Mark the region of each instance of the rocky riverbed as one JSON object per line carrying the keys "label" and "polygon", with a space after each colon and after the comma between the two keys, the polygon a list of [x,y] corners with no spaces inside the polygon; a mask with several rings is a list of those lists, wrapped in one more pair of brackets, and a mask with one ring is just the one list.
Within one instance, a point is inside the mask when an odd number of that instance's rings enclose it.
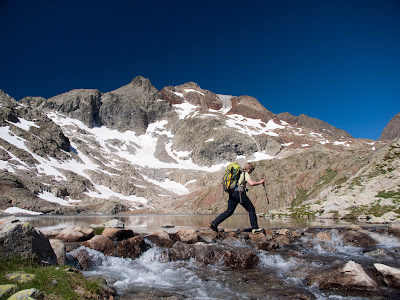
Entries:
{"label": "rocky riverbed", "polygon": [[[400,299],[400,225],[394,224],[387,226],[370,227],[350,226],[346,228],[316,228],[267,230],[262,234],[253,235],[245,230],[224,230],[217,233],[205,228],[198,230],[190,228],[181,228],[169,233],[163,228],[151,233],[136,233],[130,229],[124,229],[122,223],[115,220],[114,223],[93,225],[92,228],[67,228],[60,231],[46,232],[41,233],[49,240],[58,263],[62,264],[66,263],[83,270],[86,277],[103,277],[116,292],[115,298],[124,299],[384,299]],[[5,227],[3,223],[0,237],[4,242]],[[14,254],[19,254],[19,250],[14,248]]]}

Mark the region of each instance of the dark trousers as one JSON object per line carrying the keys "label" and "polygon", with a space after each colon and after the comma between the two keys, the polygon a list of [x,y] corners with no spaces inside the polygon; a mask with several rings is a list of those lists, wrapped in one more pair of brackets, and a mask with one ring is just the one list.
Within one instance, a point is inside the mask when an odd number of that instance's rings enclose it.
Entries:
{"label": "dark trousers", "polygon": [[[224,212],[222,213],[213,221],[211,223],[217,226],[233,214],[236,208],[239,203],[244,207],[249,214],[250,221],[252,229],[258,229],[257,217],[256,215],[254,206],[251,201],[247,196],[247,195],[243,193],[242,192],[241,196],[237,190],[229,195],[228,204],[228,209]],[[240,202],[241,199],[241,204]]]}

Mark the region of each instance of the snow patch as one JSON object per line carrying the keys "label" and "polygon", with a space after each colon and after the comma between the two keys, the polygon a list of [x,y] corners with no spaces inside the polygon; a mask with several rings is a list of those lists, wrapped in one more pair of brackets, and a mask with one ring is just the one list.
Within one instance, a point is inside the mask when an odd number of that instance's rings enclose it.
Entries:
{"label": "snow patch", "polygon": [[36,212],[19,208],[17,207],[10,207],[5,210],[2,211],[8,214],[17,214],[15,215],[22,214],[36,215],[40,215],[44,214],[40,212]]}

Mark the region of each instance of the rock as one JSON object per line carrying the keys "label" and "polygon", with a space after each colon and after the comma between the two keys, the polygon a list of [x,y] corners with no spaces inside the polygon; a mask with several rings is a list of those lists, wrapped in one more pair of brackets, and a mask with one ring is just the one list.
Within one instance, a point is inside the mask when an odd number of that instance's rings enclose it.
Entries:
{"label": "rock", "polygon": [[328,242],[332,240],[332,232],[330,231],[320,231],[322,232],[318,232],[315,236],[315,238],[319,239],[321,241]]}
{"label": "rock", "polygon": [[11,281],[20,283],[21,284],[22,284],[30,282],[35,279],[36,276],[33,274],[29,274],[23,271],[19,271],[15,272],[4,275],[5,278]]}
{"label": "rock", "polygon": [[12,295],[8,300],[22,300],[20,299],[29,300],[33,299],[36,300],[40,300],[45,299],[45,294],[41,291],[34,288],[30,288],[32,289],[28,289],[20,291]]}
{"label": "rock", "polygon": [[135,234],[132,230],[128,229],[112,228],[105,228],[102,233],[102,235],[108,236],[110,239],[119,241],[127,239],[135,236]]}
{"label": "rock", "polygon": [[97,251],[101,252],[106,255],[115,256],[116,252],[116,242],[113,241],[107,236],[100,235],[96,235],[91,239],[82,243],[83,246],[93,249]]}
{"label": "rock", "polygon": [[27,259],[33,258],[40,262],[44,262],[56,265],[57,263],[56,256],[51,246],[48,238],[41,232],[33,227],[27,222],[21,222],[17,220],[11,221],[9,220],[0,225],[0,257],[7,259],[16,256]]}
{"label": "rock", "polygon": [[366,247],[376,245],[379,243],[365,232],[363,231],[345,230],[341,235],[344,244],[348,246],[359,247]]}
{"label": "rock", "polygon": [[281,235],[289,235],[290,231],[287,229],[281,229],[279,230],[278,231],[277,229],[276,234]]}
{"label": "rock", "polygon": [[[266,251],[274,249],[275,248],[272,246],[271,246],[271,237],[268,236],[268,237],[264,234],[256,234],[250,236],[250,240],[254,243],[257,249],[264,250]],[[279,246],[277,247],[275,249],[276,249],[280,246],[274,241],[272,244],[275,244]]]}
{"label": "rock", "polygon": [[391,287],[398,289],[400,289],[400,269],[398,268],[394,268],[383,264],[375,263],[374,265],[379,275],[382,277],[385,284]]}
{"label": "rock", "polygon": [[400,239],[400,224],[391,224],[388,228],[388,230],[389,234],[394,235],[392,236],[399,237]]}
{"label": "rock", "polygon": [[86,271],[90,269],[91,267],[91,262],[89,254],[85,248],[83,247],[79,247],[81,248],[76,249],[73,251],[69,252],[67,256],[69,261],[69,265],[73,266],[75,268],[81,269]]}
{"label": "rock", "polygon": [[390,223],[392,222],[388,219],[386,219],[382,217],[378,217],[372,216],[371,218],[366,221],[366,223],[373,224],[385,224]]}
{"label": "rock", "polygon": [[5,285],[0,285],[0,299],[4,299],[11,294],[16,293],[14,292],[18,289],[17,285],[13,284],[3,284]]}
{"label": "rock", "polygon": [[257,255],[253,250],[245,249],[236,249],[231,251],[225,250],[224,253],[223,257],[224,261],[224,265],[227,266],[235,268],[244,268],[246,269],[254,267],[259,261],[259,259]]}
{"label": "rock", "polygon": [[116,256],[126,258],[130,258],[135,259],[139,257],[142,253],[143,252],[147,250],[146,244],[145,243],[143,237],[139,236],[137,236],[121,241],[118,245],[116,251]]}
{"label": "rock", "polygon": [[124,229],[124,223],[121,221],[117,219],[113,219],[104,223],[98,224],[92,224],[88,227],[93,228],[120,228]]}
{"label": "rock", "polygon": [[215,242],[219,234],[214,231],[206,230],[208,231],[201,231],[198,233],[199,239],[199,240],[203,242],[210,243]]}
{"label": "rock", "polygon": [[290,240],[288,236],[284,235],[279,235],[273,238],[273,242],[277,243],[278,244],[280,245],[278,246],[290,245]]}
{"label": "rock", "polygon": [[198,239],[198,235],[196,231],[194,229],[190,228],[181,228],[177,231],[176,236],[181,242],[182,242],[190,244],[196,243]]}
{"label": "rock", "polygon": [[78,242],[85,241],[91,239],[94,235],[94,230],[90,228],[86,228],[76,227],[74,228],[68,227],[64,229],[56,236],[56,238],[65,242]]}
{"label": "rock", "polygon": [[65,265],[66,257],[66,247],[63,241],[56,239],[50,239],[50,244],[56,256],[58,264],[61,265]]}
{"label": "rock", "polygon": [[159,230],[145,237],[148,239],[148,240],[158,247],[164,247],[171,248],[174,244],[174,242],[170,237],[169,233],[163,230]]}
{"label": "rock", "polygon": [[167,258],[172,261],[181,260],[188,260],[193,258],[198,262],[205,264],[209,264],[222,263],[223,265],[235,268],[253,268],[258,262],[258,256],[252,249],[230,249],[228,250],[218,245],[201,243],[191,244],[187,244],[179,241],[174,244],[172,248],[168,249],[164,252]]}
{"label": "rock", "polygon": [[349,225],[347,228],[346,226],[346,230],[350,230],[357,231],[362,230],[361,226],[353,224]]}
{"label": "rock", "polygon": [[386,257],[388,254],[386,250],[384,249],[374,249],[376,250],[369,251],[364,253],[364,255],[366,255],[372,257]]}
{"label": "rock", "polygon": [[343,266],[336,269],[331,269],[317,273],[308,278],[308,282],[310,285],[317,284],[320,289],[331,289],[354,290],[376,290],[378,286],[376,282],[368,276],[361,265],[356,263],[353,261],[349,261]]}

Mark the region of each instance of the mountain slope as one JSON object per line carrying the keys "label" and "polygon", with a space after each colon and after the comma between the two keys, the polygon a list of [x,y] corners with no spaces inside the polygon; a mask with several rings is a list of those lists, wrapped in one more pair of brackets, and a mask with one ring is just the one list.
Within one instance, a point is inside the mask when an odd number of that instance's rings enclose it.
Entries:
{"label": "mountain slope", "polygon": [[[203,89],[193,82],[157,90],[148,79],[138,76],[128,84],[112,92],[104,93],[97,90],[74,90],[51,98],[29,97],[17,102],[4,92],[0,93],[0,116],[2,120],[0,129],[1,163],[3,186],[0,199],[0,210],[13,211],[17,208],[46,213],[72,213],[215,212],[224,209],[225,203],[220,184],[221,171],[228,162],[235,160],[242,164],[246,161],[253,161],[258,165],[253,178],[267,178],[271,203],[274,209],[297,205],[314,198],[329,187],[345,181],[368,164],[368,157],[384,143],[352,138],[349,134],[322,121],[305,116],[296,117],[286,113],[276,115],[267,110],[254,97],[219,95]],[[261,189],[255,188],[250,192],[258,211],[265,211],[265,196]],[[23,196],[11,198],[11,191]]]}

